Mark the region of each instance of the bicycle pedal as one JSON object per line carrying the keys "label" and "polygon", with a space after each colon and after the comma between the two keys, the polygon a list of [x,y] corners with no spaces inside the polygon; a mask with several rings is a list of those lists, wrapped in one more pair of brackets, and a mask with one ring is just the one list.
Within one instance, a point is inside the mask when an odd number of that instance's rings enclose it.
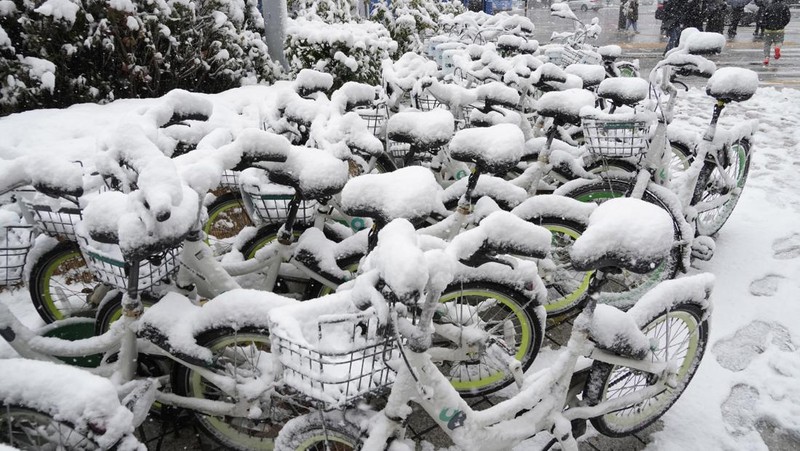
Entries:
{"label": "bicycle pedal", "polygon": [[715,244],[714,240],[710,237],[706,236],[698,236],[693,240],[692,245],[692,252],[691,250],[692,257],[705,261],[709,260],[713,257],[715,249]]}

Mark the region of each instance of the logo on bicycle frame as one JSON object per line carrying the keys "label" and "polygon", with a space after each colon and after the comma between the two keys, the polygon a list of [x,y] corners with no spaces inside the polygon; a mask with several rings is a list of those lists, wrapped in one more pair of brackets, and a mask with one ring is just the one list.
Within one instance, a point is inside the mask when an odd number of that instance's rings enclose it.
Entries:
{"label": "logo on bicycle frame", "polygon": [[453,430],[464,425],[466,419],[466,415],[463,411],[456,409],[452,409],[452,413],[450,413],[451,409],[449,408],[445,408],[440,411],[439,418],[442,422],[447,421],[447,427],[451,430]]}

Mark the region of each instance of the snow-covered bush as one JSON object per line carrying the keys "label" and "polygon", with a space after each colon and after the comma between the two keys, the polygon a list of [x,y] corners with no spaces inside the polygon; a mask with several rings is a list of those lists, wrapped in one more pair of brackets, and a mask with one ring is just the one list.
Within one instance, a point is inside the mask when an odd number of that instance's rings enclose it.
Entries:
{"label": "snow-covered bush", "polygon": [[287,28],[286,56],[291,70],[295,74],[305,67],[334,75],[334,90],[349,81],[377,84],[381,81],[381,61],[392,56],[397,51],[397,44],[390,38],[389,33],[381,24],[369,21],[365,22],[327,23],[317,18],[300,17],[288,21]]}
{"label": "snow-covered bush", "polygon": [[261,35],[264,25],[263,19],[257,9],[257,0],[48,0],[40,1],[18,0],[0,0],[0,114],[34,108],[66,106],[78,102],[103,102],[117,98],[159,96],[174,88],[208,92],[216,92],[256,81],[274,79],[277,68],[270,60]]}
{"label": "snow-covered bush", "polygon": [[287,6],[292,17],[317,17],[328,23],[341,22],[348,22],[353,19],[352,14],[354,8],[354,1],[346,0],[287,0]]}
{"label": "snow-covered bush", "polygon": [[402,54],[409,51],[418,52],[423,51],[423,41],[425,36],[438,31],[440,17],[444,14],[457,14],[464,11],[463,5],[457,1],[441,2],[437,0],[381,0],[375,5],[371,16],[372,20],[382,23],[389,31],[392,37],[398,44],[398,53]]}

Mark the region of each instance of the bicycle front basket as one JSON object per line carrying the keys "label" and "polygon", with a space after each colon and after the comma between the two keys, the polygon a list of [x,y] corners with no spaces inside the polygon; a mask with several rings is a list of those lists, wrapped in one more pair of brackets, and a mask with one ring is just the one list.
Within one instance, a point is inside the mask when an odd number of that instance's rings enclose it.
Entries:
{"label": "bicycle front basket", "polygon": [[31,247],[33,234],[32,226],[28,225],[8,225],[0,228],[0,286],[14,285],[22,280],[22,275],[28,253]]}
{"label": "bicycle front basket", "polygon": [[[395,338],[378,326],[377,315],[373,312],[344,313],[320,316],[316,321],[315,336],[295,335],[287,331],[297,328],[272,327],[273,351],[277,353],[283,369],[284,383],[297,392],[312,405],[331,407],[350,405],[365,395],[387,389],[394,382],[395,372],[386,362],[397,357],[399,352]],[[313,330],[307,326],[306,331]]]}
{"label": "bicycle front basket", "polygon": [[650,123],[646,121],[627,118],[616,119],[608,116],[601,119],[583,117],[582,124],[586,146],[590,153],[601,157],[618,158],[632,157],[645,153],[649,145],[649,129]]}
{"label": "bicycle front basket", "polygon": [[32,212],[35,222],[41,227],[42,232],[52,237],[70,241],[76,241],[75,224],[82,219],[82,213],[80,209],[73,207],[62,207],[55,210],[48,205],[37,203],[33,203],[27,200],[23,200],[26,204],[27,208]]}

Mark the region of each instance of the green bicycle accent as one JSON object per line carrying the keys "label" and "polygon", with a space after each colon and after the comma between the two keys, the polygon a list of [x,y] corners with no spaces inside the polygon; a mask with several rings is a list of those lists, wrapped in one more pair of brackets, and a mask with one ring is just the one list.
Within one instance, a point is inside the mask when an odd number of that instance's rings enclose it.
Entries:
{"label": "green bicycle accent", "polygon": [[458,180],[459,180],[467,176],[469,176],[468,175],[467,171],[461,170],[459,170],[455,175],[455,179]]}
{"label": "green bicycle accent", "polygon": [[[457,291],[439,299],[443,303],[452,301],[460,297],[468,297],[472,296],[495,299],[510,309],[519,321],[522,331],[522,335],[515,358],[521,361],[525,355],[532,342],[532,337],[530,332],[532,328],[528,322],[526,316],[516,304],[498,293],[479,290],[467,290],[463,291]],[[477,390],[500,381],[507,375],[501,371],[476,380],[464,381],[450,380],[453,387],[461,391],[472,391]]]}
{"label": "green bicycle accent", "polygon": [[[584,276],[579,286],[574,291],[563,297],[550,301],[544,305],[545,309],[549,315],[566,310],[582,298],[588,289],[591,278],[594,271],[588,271]],[[580,234],[568,228],[552,225],[544,225],[552,233],[561,233],[575,239],[579,238]]]}
{"label": "green bicycle accent", "polygon": [[357,232],[366,228],[366,222],[363,218],[357,217],[352,219],[350,225],[349,225],[352,230]]}

